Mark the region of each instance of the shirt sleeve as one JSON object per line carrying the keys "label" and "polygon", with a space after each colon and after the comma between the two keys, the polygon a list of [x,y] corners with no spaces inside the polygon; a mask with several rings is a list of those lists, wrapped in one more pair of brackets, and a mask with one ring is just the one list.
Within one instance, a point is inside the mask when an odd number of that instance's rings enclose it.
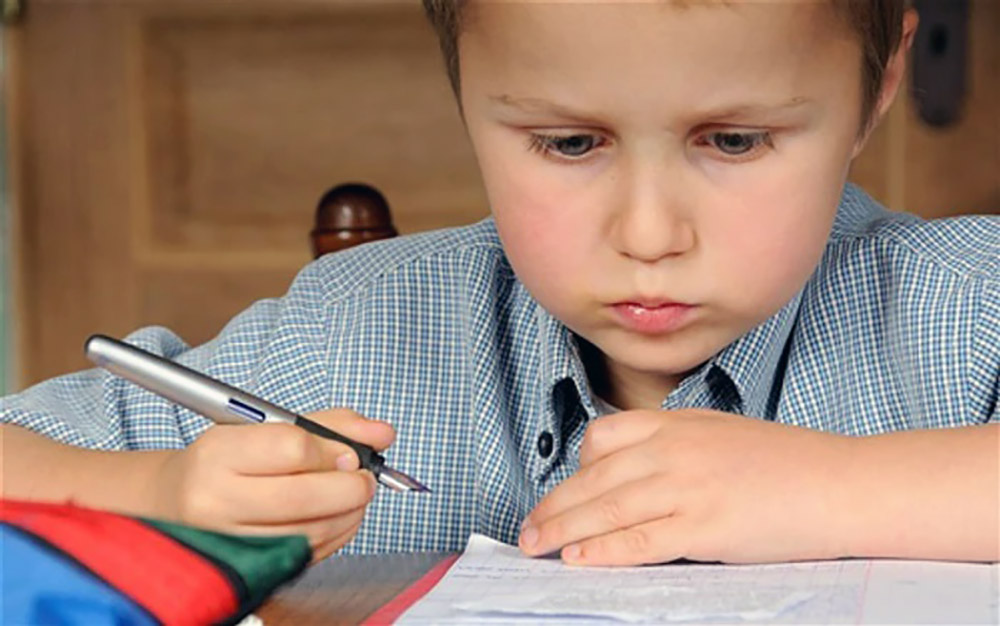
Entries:
{"label": "shirt sleeve", "polygon": [[1000,422],[1000,283],[993,281],[985,286],[982,307],[973,344],[972,361],[969,365],[970,379],[970,389],[972,393],[972,405],[976,413],[976,422]]}
{"label": "shirt sleeve", "polygon": [[[178,362],[227,383],[298,411],[319,410],[327,397],[325,366],[328,315],[324,315],[327,306],[317,274],[308,268],[299,274],[285,297],[259,301],[231,320],[216,338],[193,349],[169,329],[149,326],[128,336],[125,340],[143,349]],[[0,422],[21,426],[58,441],[83,447],[111,450],[178,448],[188,445],[211,424],[209,420],[98,368],[47,380],[17,394],[0,399]]]}
{"label": "shirt sleeve", "polygon": [[[173,407],[153,395],[102,370],[92,369],[54,378],[38,384],[18,394],[3,398],[0,421],[26,428],[63,443],[92,448],[112,450],[180,447],[185,444],[184,432],[195,425],[185,422]],[[126,338],[127,342],[164,357],[176,359],[188,351],[188,346],[177,336],[165,328],[151,327],[139,331]]]}

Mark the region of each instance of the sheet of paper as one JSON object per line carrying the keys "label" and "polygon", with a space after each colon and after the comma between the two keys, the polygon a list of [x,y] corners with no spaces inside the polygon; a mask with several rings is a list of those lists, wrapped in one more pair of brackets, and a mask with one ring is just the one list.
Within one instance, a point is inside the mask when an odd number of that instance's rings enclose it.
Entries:
{"label": "sheet of paper", "polygon": [[437,585],[401,617],[398,624],[466,624],[560,622],[684,623],[907,624],[997,624],[1000,583],[997,565],[915,561],[851,560],[744,566],[681,564],[626,568],[580,568],[566,566],[556,559],[528,559],[515,548],[475,534],[461,557]]}

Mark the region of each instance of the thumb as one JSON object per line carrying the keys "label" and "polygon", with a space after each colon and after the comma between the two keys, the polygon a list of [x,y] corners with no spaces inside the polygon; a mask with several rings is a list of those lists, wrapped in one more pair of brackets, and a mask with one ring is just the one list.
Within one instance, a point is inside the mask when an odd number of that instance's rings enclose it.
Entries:
{"label": "thumb", "polygon": [[636,445],[649,439],[663,424],[665,411],[632,410],[606,415],[593,421],[588,425],[579,454],[580,466],[587,466],[624,448]]}

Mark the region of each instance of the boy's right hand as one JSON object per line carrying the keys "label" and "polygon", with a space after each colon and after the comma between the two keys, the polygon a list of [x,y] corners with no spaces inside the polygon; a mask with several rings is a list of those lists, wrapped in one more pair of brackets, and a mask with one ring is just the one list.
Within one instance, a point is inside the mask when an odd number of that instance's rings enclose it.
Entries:
{"label": "boy's right hand", "polygon": [[[166,458],[155,477],[157,516],[228,533],[265,535],[302,534],[308,536],[315,562],[329,556],[349,541],[359,528],[366,507],[374,494],[376,484],[371,472],[360,470],[357,456],[348,446],[316,436],[296,426],[282,424],[218,425],[210,428],[190,446]],[[348,409],[334,409],[308,415],[311,419],[355,440],[382,451],[394,441],[395,433],[389,424],[367,419]]]}

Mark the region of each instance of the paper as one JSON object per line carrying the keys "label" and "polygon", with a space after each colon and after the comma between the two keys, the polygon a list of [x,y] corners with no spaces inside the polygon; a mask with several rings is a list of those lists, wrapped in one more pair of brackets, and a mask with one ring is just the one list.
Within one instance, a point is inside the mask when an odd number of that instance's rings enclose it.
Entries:
{"label": "paper", "polygon": [[474,534],[462,556],[432,590],[403,614],[397,624],[584,622],[738,624],[768,623],[823,624],[997,624],[1000,583],[997,564],[878,560],[847,560],[747,566],[684,564],[623,568],[583,568],[566,566],[556,559],[528,559],[517,548]]}

